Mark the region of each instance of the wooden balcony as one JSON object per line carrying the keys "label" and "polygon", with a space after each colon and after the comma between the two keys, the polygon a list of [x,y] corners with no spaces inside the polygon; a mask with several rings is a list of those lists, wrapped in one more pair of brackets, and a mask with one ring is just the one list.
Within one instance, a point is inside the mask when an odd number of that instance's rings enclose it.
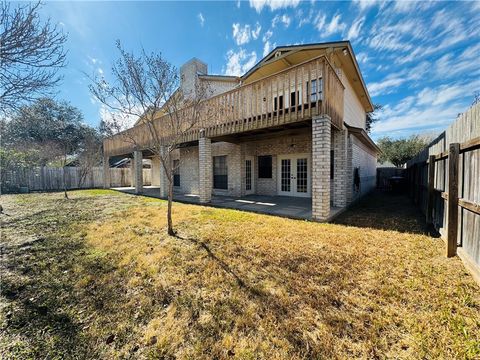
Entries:
{"label": "wooden balcony", "polygon": [[[205,100],[202,104],[203,111],[194,127],[182,135],[180,143],[186,143],[198,140],[201,130],[205,131],[205,136],[212,138],[265,128],[281,126],[285,124],[309,120],[314,116],[323,115],[329,115],[333,125],[341,128],[343,123],[344,95],[344,86],[326,57],[321,56],[224,93],[218,95]],[[104,140],[104,151],[106,156],[111,156],[127,154],[133,151],[135,147],[142,151],[151,148],[152,137],[151,128],[144,124],[140,124],[132,128]],[[155,120],[154,129],[162,137],[168,137],[171,133],[168,126],[168,114]],[[181,110],[188,116],[188,108]]]}

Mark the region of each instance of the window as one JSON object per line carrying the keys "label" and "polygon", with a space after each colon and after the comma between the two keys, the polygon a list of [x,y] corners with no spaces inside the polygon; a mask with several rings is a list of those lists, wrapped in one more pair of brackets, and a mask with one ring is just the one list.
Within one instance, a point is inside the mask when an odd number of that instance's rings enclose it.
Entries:
{"label": "window", "polygon": [[277,98],[278,97],[274,97],[274,109],[275,111],[279,109],[283,109],[283,95],[281,95]]}
{"label": "window", "polygon": [[228,177],[227,160],[227,156],[213,156],[213,187],[216,189],[228,189]]}
{"label": "window", "polygon": [[271,179],[272,177],[272,158],[271,154],[266,156],[259,156],[258,159],[258,178],[267,178]]}
{"label": "window", "polygon": [[173,185],[176,186],[180,186],[180,173],[179,169],[180,165],[179,160],[173,160]]}
{"label": "window", "polygon": [[301,102],[300,95],[299,91],[296,92],[298,93],[292,92],[291,91],[290,99],[290,103],[292,107],[295,107],[296,105],[296,99],[297,95],[299,99],[299,103]]}
{"label": "window", "polygon": [[311,80],[311,102],[313,102],[317,101],[317,81],[315,80]]}
{"label": "window", "polygon": [[[319,79],[318,80],[318,85],[316,79],[311,80],[311,85],[310,100],[311,102],[315,102],[317,101],[317,97],[318,95],[318,100],[322,100],[323,98],[323,79],[321,78]],[[307,93],[308,95],[309,90],[309,86],[308,81],[306,85]]]}

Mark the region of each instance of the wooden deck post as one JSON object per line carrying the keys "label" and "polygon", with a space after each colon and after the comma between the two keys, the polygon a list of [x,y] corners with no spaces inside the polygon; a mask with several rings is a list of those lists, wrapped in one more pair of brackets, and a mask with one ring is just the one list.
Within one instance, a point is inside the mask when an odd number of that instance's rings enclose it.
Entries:
{"label": "wooden deck post", "polygon": [[447,237],[447,243],[446,256],[451,257],[455,256],[457,251],[458,219],[458,180],[459,176],[458,171],[460,147],[459,143],[451,143],[449,149],[449,153],[448,157],[449,163],[448,176],[448,210],[447,214],[448,218]]}
{"label": "wooden deck post", "polygon": [[430,155],[428,165],[428,199],[426,213],[426,221],[427,225],[431,225],[433,222],[433,209],[434,205],[435,177],[435,155]]}

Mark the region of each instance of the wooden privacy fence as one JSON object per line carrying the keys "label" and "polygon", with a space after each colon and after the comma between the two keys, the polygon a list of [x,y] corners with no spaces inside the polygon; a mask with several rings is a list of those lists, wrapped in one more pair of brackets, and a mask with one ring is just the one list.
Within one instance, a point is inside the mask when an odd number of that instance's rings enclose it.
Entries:
{"label": "wooden privacy fence", "polygon": [[413,159],[407,163],[407,176],[409,184],[409,193],[413,200],[425,214],[427,223],[432,224],[446,241],[446,255],[450,257],[457,254],[457,249],[462,258],[474,267],[475,271],[480,270],[480,104],[476,104],[459,117],[448,129],[439,136],[425,149]]}
{"label": "wooden privacy fence", "polygon": [[395,176],[401,177],[405,176],[405,172],[406,170],[402,168],[392,167],[378,167],[377,170],[376,178],[377,184],[377,188],[382,189],[389,190],[391,186],[391,184],[390,179]]}
{"label": "wooden privacy fence", "polygon": [[[1,175],[1,184],[2,192],[9,192],[13,193],[23,191],[48,191],[63,190],[63,178],[64,168],[40,167],[33,168],[19,168],[6,170],[2,168]],[[104,185],[103,167],[94,167],[83,176],[81,167],[65,167],[65,181],[68,189],[102,188]],[[122,187],[131,186],[131,168],[110,168],[111,187]],[[151,185],[151,169],[143,169],[143,173],[144,185]]]}

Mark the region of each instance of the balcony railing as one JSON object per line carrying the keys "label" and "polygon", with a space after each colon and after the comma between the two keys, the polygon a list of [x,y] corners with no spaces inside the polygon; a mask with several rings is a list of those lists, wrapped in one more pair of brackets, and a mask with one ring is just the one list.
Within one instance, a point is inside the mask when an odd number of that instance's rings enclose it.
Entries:
{"label": "balcony railing", "polygon": [[[335,71],[324,55],[294,66],[251,83],[207,99],[202,104],[203,112],[199,114],[198,120],[192,128],[181,135],[179,142],[184,143],[198,140],[201,130],[205,131],[205,136],[213,138],[253,130],[278,126],[289,123],[307,120],[313,116],[324,115],[330,116],[333,125],[341,128],[343,121],[344,95],[344,87]],[[144,150],[151,147],[152,139],[152,127],[145,124],[140,124],[105,140],[104,145],[105,154],[109,156],[125,154],[132,152],[134,148]],[[168,114],[156,119],[153,127],[159,138],[170,136]],[[188,109],[182,110],[188,113]]]}

